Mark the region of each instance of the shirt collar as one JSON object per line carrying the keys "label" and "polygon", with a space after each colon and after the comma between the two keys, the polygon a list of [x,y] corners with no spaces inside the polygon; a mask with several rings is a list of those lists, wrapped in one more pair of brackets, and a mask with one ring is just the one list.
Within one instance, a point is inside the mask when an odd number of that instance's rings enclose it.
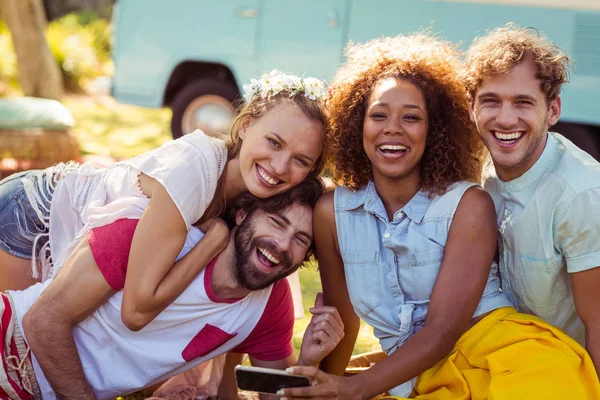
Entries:
{"label": "shirt collar", "polygon": [[552,163],[558,153],[558,143],[552,134],[547,134],[546,144],[542,153],[539,158],[533,166],[521,176],[510,181],[505,182],[499,179],[500,185],[509,191],[517,191],[523,189],[539,180],[546,170]]}
{"label": "shirt collar", "polygon": [[[374,182],[370,180],[367,186],[355,192],[355,196],[352,196],[343,208],[346,211],[354,210],[362,206],[365,211],[378,215],[387,220],[385,209],[381,200],[376,190]],[[403,213],[413,221],[417,223],[421,222],[432,200],[426,191],[419,190],[408,203],[394,214],[395,218]]]}

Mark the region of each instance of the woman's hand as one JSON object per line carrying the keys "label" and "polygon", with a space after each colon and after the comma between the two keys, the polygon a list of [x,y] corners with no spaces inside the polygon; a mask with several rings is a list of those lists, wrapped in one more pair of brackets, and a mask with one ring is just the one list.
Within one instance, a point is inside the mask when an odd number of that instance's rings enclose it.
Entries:
{"label": "woman's hand", "polygon": [[348,377],[344,377],[328,374],[314,367],[306,367],[297,366],[286,369],[286,371],[293,374],[307,376],[313,384],[309,387],[302,387],[281,389],[278,394],[284,396],[288,399],[300,399],[309,398],[313,399],[342,400],[360,400],[364,398],[360,389],[354,382],[353,378]]}
{"label": "woman's hand", "polygon": [[210,238],[216,242],[213,243],[217,243],[217,248],[219,253],[225,249],[229,241],[230,235],[230,231],[228,226],[222,219],[218,218],[211,218],[198,226],[199,229],[204,233],[206,238]]}

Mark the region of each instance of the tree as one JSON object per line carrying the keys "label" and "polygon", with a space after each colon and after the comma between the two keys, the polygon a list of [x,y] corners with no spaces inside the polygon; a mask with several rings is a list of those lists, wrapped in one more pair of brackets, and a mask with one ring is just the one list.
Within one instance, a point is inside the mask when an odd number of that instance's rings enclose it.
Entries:
{"label": "tree", "polygon": [[20,85],[25,95],[30,96],[57,99],[63,95],[64,91],[61,71],[53,55],[50,50],[44,34],[47,23],[43,7],[42,0],[0,0],[0,10],[5,21],[11,32],[14,47],[17,58]]}

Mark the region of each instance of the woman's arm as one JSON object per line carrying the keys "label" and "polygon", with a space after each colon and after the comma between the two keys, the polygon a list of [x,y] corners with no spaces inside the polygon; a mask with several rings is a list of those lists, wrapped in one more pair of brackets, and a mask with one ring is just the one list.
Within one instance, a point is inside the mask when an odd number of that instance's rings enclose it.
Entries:
{"label": "woman's arm", "polygon": [[286,389],[285,393],[286,397],[315,397],[320,396],[344,399],[367,399],[390,389],[419,375],[434,365],[449,353],[459,338],[467,329],[483,293],[496,249],[497,232],[495,210],[490,197],[482,188],[474,187],[467,191],[461,201],[452,222],[441,268],[433,290],[425,326],[388,357],[361,374],[348,378],[335,377],[310,368],[294,367],[294,373],[301,373],[314,378],[318,384],[308,388]]}
{"label": "woman's arm", "polygon": [[338,375],[342,375],[351,356],[360,326],[360,321],[353,309],[347,289],[343,262],[339,250],[334,213],[334,192],[330,191],[322,195],[315,207],[313,217],[315,248],[315,254],[319,264],[319,270],[323,288],[324,303],[329,306],[336,307],[342,320],[344,328],[344,337],[337,346],[321,363],[321,367],[324,371]]}
{"label": "woman's arm", "polygon": [[182,250],[187,234],[186,225],[178,209],[166,190],[158,181],[142,174],[140,178],[142,189],[150,199],[148,206],[142,215],[134,233],[126,275],[121,313],[124,324],[131,330],[139,330],[153,319],[183,292],[192,281],[206,266],[214,258],[225,248],[229,238],[229,232],[224,223],[213,226],[207,231],[205,237],[184,257],[175,263],[176,258]]}

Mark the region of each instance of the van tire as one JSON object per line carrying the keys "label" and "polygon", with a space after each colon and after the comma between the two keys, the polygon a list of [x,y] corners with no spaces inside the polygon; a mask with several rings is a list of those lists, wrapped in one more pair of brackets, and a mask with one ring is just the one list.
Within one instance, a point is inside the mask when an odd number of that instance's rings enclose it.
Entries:
{"label": "van tire", "polygon": [[[232,120],[234,115],[233,102],[238,98],[239,93],[235,85],[224,81],[205,79],[199,79],[186,84],[174,97],[171,103],[172,114],[171,127],[172,135],[175,140],[184,134],[184,118],[188,119],[190,111],[188,108],[199,103],[213,104],[219,108],[224,110],[228,107]],[[228,134],[228,132],[212,132],[209,126],[201,128],[208,133]]]}

